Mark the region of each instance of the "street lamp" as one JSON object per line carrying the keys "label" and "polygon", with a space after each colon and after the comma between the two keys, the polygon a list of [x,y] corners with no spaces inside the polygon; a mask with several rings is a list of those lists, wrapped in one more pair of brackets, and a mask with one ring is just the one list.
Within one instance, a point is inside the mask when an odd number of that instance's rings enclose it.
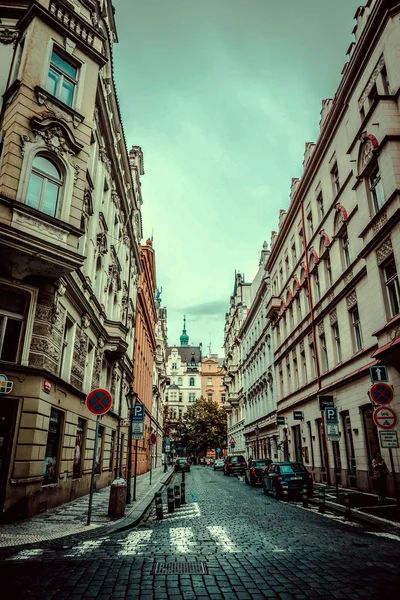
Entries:
{"label": "street lamp", "polygon": [[137,393],[133,389],[132,382],[129,386],[129,389],[126,395],[126,398],[128,405],[130,413],[129,422],[128,447],[128,457],[127,480],[127,504],[131,504],[131,489],[132,467],[132,419],[133,415],[134,399],[136,405]]}
{"label": "street lamp", "polygon": [[259,457],[259,428],[258,422],[255,427],[256,439],[256,444],[257,456],[257,460]]}

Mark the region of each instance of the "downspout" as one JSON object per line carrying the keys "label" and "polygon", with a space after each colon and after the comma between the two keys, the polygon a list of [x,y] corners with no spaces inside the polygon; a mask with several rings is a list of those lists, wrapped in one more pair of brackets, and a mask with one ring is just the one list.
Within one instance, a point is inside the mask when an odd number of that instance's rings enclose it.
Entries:
{"label": "downspout", "polygon": [[[317,375],[317,395],[321,388],[321,380],[319,360],[315,328],[314,310],[312,292],[311,281],[308,258],[306,234],[304,207],[304,202],[301,200],[301,215],[303,235],[303,243],[305,259],[308,292],[309,294],[311,323],[316,369]],[[330,475],[328,453],[327,442],[325,432],[325,425],[324,412],[322,409],[321,414],[321,435],[323,444],[323,450],[326,468],[328,486],[330,483]]]}

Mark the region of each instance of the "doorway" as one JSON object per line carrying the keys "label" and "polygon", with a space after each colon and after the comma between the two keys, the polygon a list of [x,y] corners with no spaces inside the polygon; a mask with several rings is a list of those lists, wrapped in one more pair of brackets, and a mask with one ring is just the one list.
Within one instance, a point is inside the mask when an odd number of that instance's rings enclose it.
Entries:
{"label": "doorway", "polygon": [[0,406],[0,516],[3,512],[4,503],[6,492],[8,475],[12,449],[16,416],[18,405],[18,401],[10,399],[2,399]]}

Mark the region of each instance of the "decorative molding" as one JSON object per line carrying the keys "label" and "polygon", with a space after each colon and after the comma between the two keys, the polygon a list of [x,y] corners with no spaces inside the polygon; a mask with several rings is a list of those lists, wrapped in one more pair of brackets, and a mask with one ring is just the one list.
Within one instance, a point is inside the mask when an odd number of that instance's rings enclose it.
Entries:
{"label": "decorative molding", "polygon": [[382,212],[378,219],[373,223],[373,230],[374,234],[378,233],[386,223],[388,219],[387,218],[387,214],[386,212]]}
{"label": "decorative molding", "polygon": [[64,284],[61,279],[55,281],[54,286],[55,290],[52,308],[51,321],[52,325],[55,325],[58,317],[60,313],[60,309],[59,302],[61,298],[65,294],[66,290],[66,286]]}
{"label": "decorative molding", "polygon": [[352,278],[353,280],[353,272],[351,269],[346,275],[344,278],[344,284],[347,284]]}
{"label": "decorative molding", "polygon": [[97,235],[96,243],[97,247],[97,251],[100,256],[104,256],[108,252],[107,243],[107,238],[106,233],[102,232],[98,234]]}
{"label": "decorative molding", "polygon": [[337,314],[337,310],[335,309],[330,313],[329,314],[330,324],[333,325],[337,323],[338,319]]}
{"label": "decorative molding", "polygon": [[32,130],[36,136],[40,136],[44,141],[48,148],[55,153],[60,156],[64,154],[72,155],[77,154],[82,150],[83,146],[81,143],[76,140],[73,134],[66,124],[62,121],[53,117],[48,117],[41,119],[34,117],[31,120],[31,126]]}
{"label": "decorative molding", "polygon": [[90,325],[91,321],[90,316],[86,313],[84,313],[81,318],[82,328],[83,330],[88,328]]}
{"label": "decorative molding", "polygon": [[7,45],[12,43],[15,47],[19,37],[19,31],[12,30],[6,27],[0,27],[0,43]]}
{"label": "decorative molding", "polygon": [[334,301],[333,300],[335,296],[334,291],[331,291],[327,296],[327,298],[328,302]]}
{"label": "decorative molding", "polygon": [[324,322],[325,321],[321,321],[317,326],[318,330],[318,335],[321,335],[325,333]]}
{"label": "decorative molding", "polygon": [[349,309],[353,307],[353,306],[357,304],[357,297],[356,290],[354,290],[346,297],[346,302],[348,310]]}
{"label": "decorative molding", "polygon": [[61,229],[45,222],[31,215],[15,210],[13,213],[12,225],[21,225],[26,229],[30,229],[36,234],[39,232],[43,234],[48,238],[54,239],[60,242],[67,243],[67,233]]}
{"label": "decorative molding", "polygon": [[377,259],[377,261],[379,265],[389,256],[393,253],[392,243],[390,238],[387,238],[376,251]]}
{"label": "decorative molding", "polygon": [[367,85],[364,90],[358,102],[360,110],[362,109],[365,101],[373,87],[380,73],[383,69],[385,65],[384,57],[382,56],[378,62],[369,80]]}

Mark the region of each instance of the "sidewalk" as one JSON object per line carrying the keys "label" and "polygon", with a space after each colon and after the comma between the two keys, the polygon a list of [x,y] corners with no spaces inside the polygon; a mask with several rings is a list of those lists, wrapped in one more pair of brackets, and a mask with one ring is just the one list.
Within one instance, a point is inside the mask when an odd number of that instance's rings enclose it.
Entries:
{"label": "sidewalk", "polygon": [[351,489],[347,489],[339,487],[339,495],[336,497],[336,490],[335,486],[316,484],[314,486],[314,497],[311,502],[318,505],[318,491],[323,488],[325,492],[326,506],[340,513],[344,513],[345,509],[345,494],[349,494],[351,510],[357,518],[370,522],[389,522],[393,525],[400,527],[400,508],[397,504],[395,498],[386,498],[384,502],[379,504],[377,495],[372,493],[366,493]]}
{"label": "sidewalk", "polygon": [[103,530],[108,533],[120,531],[134,526],[141,518],[153,500],[155,492],[163,488],[174,474],[171,466],[165,474],[162,466],[152,471],[152,483],[150,487],[150,474],[146,473],[137,477],[136,502],[127,505],[125,517],[118,519],[108,518],[108,510],[110,491],[110,486],[94,492],[93,498],[91,522],[90,526],[86,526],[89,499],[89,495],[81,497],[39,515],[13,523],[0,525],[0,547],[5,547],[29,544],[62,538],[66,536],[93,531],[97,537]]}

